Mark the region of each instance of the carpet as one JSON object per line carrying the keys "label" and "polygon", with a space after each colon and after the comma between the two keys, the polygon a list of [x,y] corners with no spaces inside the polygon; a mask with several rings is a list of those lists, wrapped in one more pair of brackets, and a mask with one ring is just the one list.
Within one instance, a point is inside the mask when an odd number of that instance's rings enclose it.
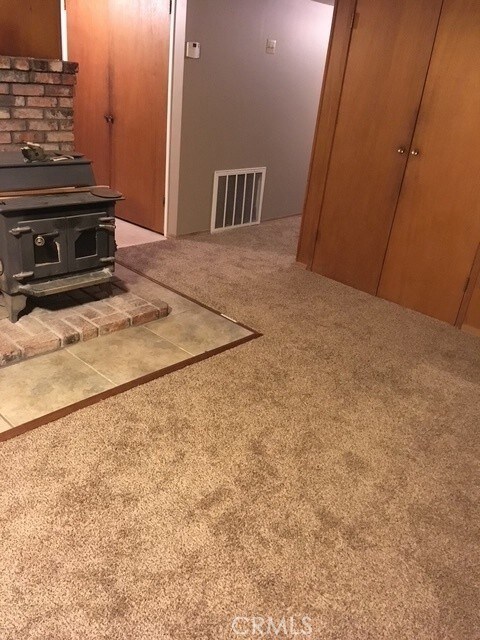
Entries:
{"label": "carpet", "polygon": [[197,236],[120,250],[120,260],[264,332],[264,337],[79,412],[0,446],[0,504],[1,524],[0,639],[169,640],[277,637],[304,637],[316,640],[468,640],[479,638],[478,469],[478,428],[480,421],[480,341],[446,325],[300,269],[293,264],[299,220],[290,218],[221,234]]}

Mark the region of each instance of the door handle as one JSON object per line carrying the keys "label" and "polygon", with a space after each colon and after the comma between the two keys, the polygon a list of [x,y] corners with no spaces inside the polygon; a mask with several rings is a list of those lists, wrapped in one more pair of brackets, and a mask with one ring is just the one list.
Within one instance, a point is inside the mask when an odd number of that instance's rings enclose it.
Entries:
{"label": "door handle", "polygon": [[105,114],[107,115],[104,115],[104,118],[108,124],[112,124],[114,123],[114,119],[113,115],[109,114]]}
{"label": "door handle", "polygon": [[419,151],[418,149],[414,149],[411,151],[411,155],[413,156],[417,156],[419,155]]}

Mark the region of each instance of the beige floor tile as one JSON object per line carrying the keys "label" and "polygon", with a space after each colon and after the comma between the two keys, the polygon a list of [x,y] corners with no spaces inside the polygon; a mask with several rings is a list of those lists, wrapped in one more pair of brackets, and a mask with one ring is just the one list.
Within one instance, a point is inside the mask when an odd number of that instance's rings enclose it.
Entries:
{"label": "beige floor tile", "polygon": [[104,391],[112,387],[112,383],[68,352],[64,350],[22,362],[0,369],[0,412],[14,427]]}
{"label": "beige floor tile", "polygon": [[99,338],[94,341],[79,343],[68,347],[68,351],[117,384],[121,384],[177,363],[183,360],[190,358],[190,354],[142,327],[131,327],[120,332]]}
{"label": "beige floor tile", "polygon": [[12,424],[11,426],[5,419],[0,416],[0,433],[7,431],[12,428]]}
{"label": "beige floor tile", "polygon": [[139,226],[117,218],[116,221],[116,228],[115,237],[118,248],[150,243],[165,240],[165,236]]}
{"label": "beige floor tile", "polygon": [[199,307],[194,311],[187,311],[147,324],[145,329],[153,332],[195,355],[220,347],[252,334],[252,332],[208,310]]}

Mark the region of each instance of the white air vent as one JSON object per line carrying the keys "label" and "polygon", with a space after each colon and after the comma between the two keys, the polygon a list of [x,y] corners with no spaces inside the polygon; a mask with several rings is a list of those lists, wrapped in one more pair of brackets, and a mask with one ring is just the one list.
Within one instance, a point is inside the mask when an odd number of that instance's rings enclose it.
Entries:
{"label": "white air vent", "polygon": [[266,169],[265,167],[256,168],[216,171],[214,175],[214,181],[211,226],[211,232],[236,227],[259,224],[261,217]]}

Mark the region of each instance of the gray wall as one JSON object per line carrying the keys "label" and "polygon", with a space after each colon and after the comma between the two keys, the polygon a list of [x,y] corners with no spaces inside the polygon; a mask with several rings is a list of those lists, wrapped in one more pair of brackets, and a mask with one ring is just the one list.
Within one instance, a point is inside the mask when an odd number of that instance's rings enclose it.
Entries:
{"label": "gray wall", "polygon": [[[333,6],[310,0],[188,0],[186,34],[187,41],[198,41],[201,45],[201,59],[185,59],[179,194],[178,235],[208,230],[210,226],[213,174],[215,170],[267,166],[263,213],[263,220],[300,213],[303,205],[312,142],[333,10]],[[274,56],[265,52],[267,38],[277,39],[277,52]]]}

